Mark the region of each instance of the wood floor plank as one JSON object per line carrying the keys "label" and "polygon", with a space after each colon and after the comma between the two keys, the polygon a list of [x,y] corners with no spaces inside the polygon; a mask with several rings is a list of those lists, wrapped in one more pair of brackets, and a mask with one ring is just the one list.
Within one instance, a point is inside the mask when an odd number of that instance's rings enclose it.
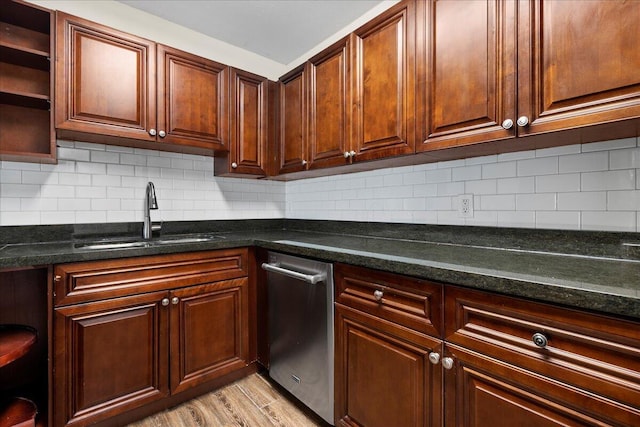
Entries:
{"label": "wood floor plank", "polygon": [[267,380],[260,375],[251,375],[235,383],[239,387],[257,407],[261,408],[277,400],[282,397]]}

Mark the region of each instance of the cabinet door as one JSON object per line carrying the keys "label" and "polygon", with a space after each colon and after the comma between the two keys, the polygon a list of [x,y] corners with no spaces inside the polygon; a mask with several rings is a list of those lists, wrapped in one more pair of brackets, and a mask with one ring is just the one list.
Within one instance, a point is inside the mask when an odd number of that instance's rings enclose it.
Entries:
{"label": "cabinet door", "polygon": [[54,309],[54,354],[53,358],[54,374],[54,426],[83,426],[97,422],[126,411],[168,396],[168,340],[165,332],[168,327],[168,308],[160,304],[167,296],[167,292],[156,292],[137,296],[120,298],[99,302],[70,306]]}
{"label": "cabinet door", "polygon": [[249,333],[248,278],[241,278],[177,290],[171,292],[171,323],[170,334],[171,392],[176,393],[216,378],[248,365],[249,361]]}
{"label": "cabinet door", "polygon": [[347,120],[348,83],[347,78],[348,53],[347,46],[347,39],[343,39],[309,61],[309,128],[310,168],[314,168],[348,164],[350,157],[344,156],[350,149]]}
{"label": "cabinet door", "polygon": [[337,425],[348,426],[386,427],[391,426],[441,426],[442,367],[429,362],[429,352],[441,352],[441,341],[412,331],[376,317],[336,304],[336,354],[335,358],[336,380],[336,415]]}
{"label": "cabinet door", "polygon": [[518,78],[518,115],[528,117],[529,125],[518,129],[519,134],[526,135],[581,127],[594,124],[613,122],[640,116],[640,50],[637,46],[640,35],[640,2],[599,0],[586,2],[579,0],[537,0],[529,2],[521,1],[519,5]]}
{"label": "cabinet door", "polygon": [[390,156],[415,153],[415,3],[411,1],[404,1],[356,31],[351,38],[351,75],[353,100],[352,113],[352,145],[356,153],[355,160],[367,160]]}
{"label": "cabinet door", "polygon": [[[481,0],[442,1],[420,2],[419,18],[424,25],[425,45],[422,49],[426,54],[422,60],[419,79],[425,79],[425,101],[420,103],[425,109],[424,117],[425,129],[419,151],[439,149],[500,139],[515,137],[516,79],[516,54],[515,1]],[[502,122],[508,119],[512,122],[509,129],[503,129]]]}
{"label": "cabinet door", "polygon": [[158,142],[215,150],[225,149],[228,142],[228,67],[200,57],[162,45],[158,45]]}
{"label": "cabinet door", "polygon": [[446,354],[454,359],[454,365],[452,371],[445,371],[445,426],[514,426],[525,427],[580,426],[625,426],[640,425],[640,414],[637,408],[610,400],[548,378],[453,345],[446,344]]}
{"label": "cabinet door", "polygon": [[306,70],[303,64],[280,79],[280,135],[279,139],[280,159],[279,174],[307,170],[307,115]]}
{"label": "cabinet door", "polygon": [[156,124],[156,107],[155,76],[156,46],[153,42],[62,13],[57,11],[56,84],[56,128],[65,131],[72,131],[151,141],[156,139],[148,133]]}
{"label": "cabinet door", "polygon": [[215,166],[214,171],[216,175],[229,174],[240,175],[244,174],[262,176],[266,175],[266,170],[268,135],[269,93],[267,79],[248,72],[232,68],[230,88],[231,110],[229,156],[215,156]]}

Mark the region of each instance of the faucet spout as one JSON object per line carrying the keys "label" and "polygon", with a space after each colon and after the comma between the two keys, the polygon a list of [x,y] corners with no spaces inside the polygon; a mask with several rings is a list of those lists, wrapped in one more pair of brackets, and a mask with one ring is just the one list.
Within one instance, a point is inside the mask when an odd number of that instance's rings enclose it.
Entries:
{"label": "faucet spout", "polygon": [[152,231],[156,228],[152,224],[150,216],[150,210],[157,210],[158,208],[157,198],[156,197],[154,184],[152,182],[148,182],[146,189],[145,196],[144,211],[143,234],[143,239],[150,239],[152,235]]}

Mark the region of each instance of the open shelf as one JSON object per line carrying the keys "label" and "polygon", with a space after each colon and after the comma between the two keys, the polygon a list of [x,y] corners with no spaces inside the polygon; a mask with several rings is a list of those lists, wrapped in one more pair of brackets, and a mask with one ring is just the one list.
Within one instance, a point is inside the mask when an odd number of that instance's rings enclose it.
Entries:
{"label": "open shelf", "polygon": [[11,426],[31,426],[35,425],[35,420],[37,413],[36,405],[28,399],[20,398],[15,398],[5,402],[0,402],[0,427]]}
{"label": "open shelf", "polygon": [[56,148],[51,104],[53,88],[51,73],[51,59],[53,46],[51,32],[53,17],[51,11],[21,1],[3,0],[0,10],[0,130],[0,160],[52,163],[56,163]]}
{"label": "open shelf", "polygon": [[23,356],[25,354],[33,347],[37,339],[36,331],[32,328],[20,325],[0,325],[0,367],[4,366]]}

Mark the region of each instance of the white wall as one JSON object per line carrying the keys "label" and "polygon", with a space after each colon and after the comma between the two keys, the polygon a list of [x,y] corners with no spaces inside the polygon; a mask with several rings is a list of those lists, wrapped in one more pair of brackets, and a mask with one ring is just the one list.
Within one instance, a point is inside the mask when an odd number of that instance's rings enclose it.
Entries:
{"label": "white wall", "polygon": [[23,225],[122,222],[142,221],[144,193],[148,181],[154,182],[160,208],[152,213],[152,219],[165,221],[262,218],[283,218],[285,211],[285,184],[280,182],[232,178],[213,177],[213,159],[208,157],[78,142],[58,141],[58,165],[50,165],[0,161],[0,225]]}
{"label": "white wall", "polygon": [[[345,175],[288,182],[286,190],[286,218],[474,225],[508,227],[546,228],[579,230],[640,231],[640,150],[637,137],[620,140],[513,153],[429,164],[386,169]],[[458,211],[459,194],[473,194],[474,218],[460,218]]]}

